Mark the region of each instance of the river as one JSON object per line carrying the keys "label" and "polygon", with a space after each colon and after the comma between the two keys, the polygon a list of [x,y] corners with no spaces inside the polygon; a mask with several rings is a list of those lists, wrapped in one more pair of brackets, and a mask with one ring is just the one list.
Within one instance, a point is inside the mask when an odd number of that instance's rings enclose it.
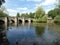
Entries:
{"label": "river", "polygon": [[[53,24],[39,23],[40,24],[34,23],[36,24],[23,24],[25,25],[20,24],[16,26],[16,25],[2,26],[0,26],[1,27],[0,30],[0,44],[5,43],[3,44],[6,45],[60,45],[60,25]],[[3,33],[2,34],[2,32],[3,32]],[[2,36],[1,37],[1,35],[2,35]],[[6,42],[4,42],[4,41],[5,41]]]}

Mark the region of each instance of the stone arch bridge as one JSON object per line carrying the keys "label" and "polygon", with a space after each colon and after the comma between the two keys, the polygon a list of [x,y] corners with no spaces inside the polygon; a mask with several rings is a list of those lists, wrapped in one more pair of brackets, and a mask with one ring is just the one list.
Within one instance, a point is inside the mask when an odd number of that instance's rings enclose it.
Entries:
{"label": "stone arch bridge", "polygon": [[6,24],[9,24],[7,23],[12,22],[16,24],[20,23],[24,23],[23,24],[27,22],[30,23],[34,20],[30,18],[26,18],[16,17],[0,17],[0,22],[2,22]]}

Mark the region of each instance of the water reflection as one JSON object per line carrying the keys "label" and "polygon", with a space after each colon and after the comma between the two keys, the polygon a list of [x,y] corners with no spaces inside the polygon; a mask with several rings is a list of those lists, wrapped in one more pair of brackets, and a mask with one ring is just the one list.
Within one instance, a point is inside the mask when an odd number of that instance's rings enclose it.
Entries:
{"label": "water reflection", "polygon": [[[0,45],[9,45],[8,40],[6,36],[6,31],[7,30],[5,26],[3,23],[1,26],[0,24]],[[6,29],[6,30],[5,30],[5,29]]]}
{"label": "water reflection", "polygon": [[40,36],[44,33],[46,24],[42,24],[38,25],[40,24],[35,24],[35,31],[38,37],[39,36]]}
{"label": "water reflection", "polygon": [[[25,25],[21,24],[15,25],[14,24],[7,26],[3,26],[5,25],[0,26],[0,44],[7,45],[60,45],[60,35],[59,30],[60,32],[60,26],[53,24],[54,25],[50,24],[49,25],[45,24],[41,23],[42,24],[23,24]],[[56,27],[57,27],[57,28],[56,29]],[[8,44],[5,44],[6,43]]]}

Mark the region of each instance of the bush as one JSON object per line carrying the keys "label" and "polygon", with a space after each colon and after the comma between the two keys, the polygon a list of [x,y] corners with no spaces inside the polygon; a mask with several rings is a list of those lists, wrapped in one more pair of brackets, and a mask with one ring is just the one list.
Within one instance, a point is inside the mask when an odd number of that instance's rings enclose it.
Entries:
{"label": "bush", "polygon": [[40,23],[46,23],[47,21],[48,16],[46,15],[44,15],[44,16],[38,19],[35,19],[35,22]]}
{"label": "bush", "polygon": [[42,22],[46,23],[47,21],[48,16],[46,15],[45,14],[42,18]]}
{"label": "bush", "polygon": [[35,22],[39,23],[41,19],[34,19],[34,23]]}
{"label": "bush", "polygon": [[54,19],[54,23],[59,24],[60,24],[60,15],[57,15]]}

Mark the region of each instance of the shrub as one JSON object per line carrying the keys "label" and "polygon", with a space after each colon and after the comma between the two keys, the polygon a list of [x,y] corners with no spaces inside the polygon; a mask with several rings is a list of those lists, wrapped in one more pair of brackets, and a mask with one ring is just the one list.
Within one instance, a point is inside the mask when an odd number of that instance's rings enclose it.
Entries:
{"label": "shrub", "polygon": [[34,20],[34,22],[41,23],[46,23],[47,21],[48,16],[46,15],[45,15],[42,17]]}
{"label": "shrub", "polygon": [[59,24],[60,24],[60,15],[57,15],[54,19],[54,23]]}
{"label": "shrub", "polygon": [[46,15],[45,14],[42,18],[42,22],[46,23],[47,21],[48,16]]}

